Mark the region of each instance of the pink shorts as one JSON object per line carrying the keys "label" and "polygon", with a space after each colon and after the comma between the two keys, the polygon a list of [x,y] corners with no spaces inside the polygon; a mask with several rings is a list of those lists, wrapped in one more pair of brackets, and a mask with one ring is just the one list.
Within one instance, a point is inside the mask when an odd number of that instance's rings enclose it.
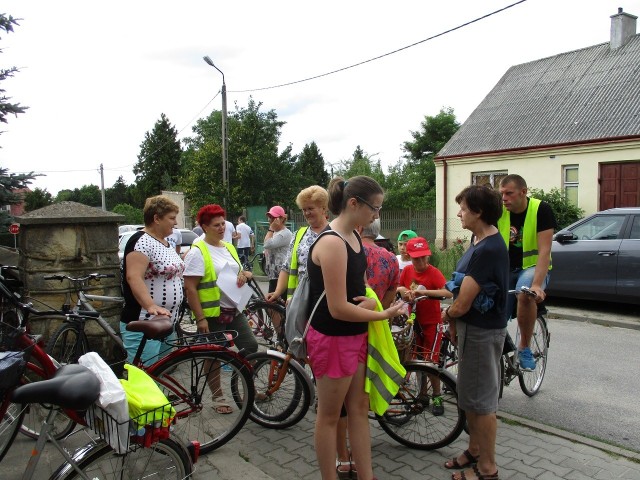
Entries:
{"label": "pink shorts", "polygon": [[327,375],[331,378],[342,378],[354,375],[360,363],[366,363],[366,359],[368,346],[367,333],[349,336],[330,336],[322,334],[310,326],[306,338],[307,352],[314,376],[320,377]]}

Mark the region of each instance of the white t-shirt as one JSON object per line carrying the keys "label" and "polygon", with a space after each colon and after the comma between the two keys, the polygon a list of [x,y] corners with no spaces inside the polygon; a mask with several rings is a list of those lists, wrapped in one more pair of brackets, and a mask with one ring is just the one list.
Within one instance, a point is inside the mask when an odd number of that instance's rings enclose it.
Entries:
{"label": "white t-shirt", "polygon": [[[239,272],[239,265],[226,247],[216,247],[204,242],[208,249],[216,272],[216,277],[225,265],[228,263],[237,275]],[[184,258],[185,270],[183,276],[196,276],[203,277],[205,272],[204,260],[201,252],[198,247],[192,247]],[[220,306],[234,309],[236,306],[221,289]]]}
{"label": "white t-shirt", "polygon": [[397,255],[399,266],[400,271],[402,271],[405,266],[412,265],[412,261],[410,260],[406,261],[402,260],[402,255]]}
{"label": "white t-shirt", "polygon": [[232,222],[225,220],[225,233],[224,231],[223,241],[230,243],[232,243],[233,238],[232,237],[236,230],[234,227]]}
{"label": "white t-shirt", "polygon": [[236,232],[242,236],[237,240],[237,248],[247,248],[251,247],[251,239],[250,237],[254,235],[252,230],[248,224],[244,223],[239,223],[236,227]]}
{"label": "white t-shirt", "polygon": [[176,246],[181,246],[182,242],[182,234],[180,230],[176,228],[173,228],[172,233],[172,234],[165,238],[169,244],[169,245],[175,249],[176,249]]}

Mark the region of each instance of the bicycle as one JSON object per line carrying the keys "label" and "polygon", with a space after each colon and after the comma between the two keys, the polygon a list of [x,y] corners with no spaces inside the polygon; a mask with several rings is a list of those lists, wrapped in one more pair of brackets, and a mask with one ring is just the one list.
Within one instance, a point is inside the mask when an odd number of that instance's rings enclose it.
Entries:
{"label": "bicycle", "polygon": [[[155,380],[176,409],[176,417],[183,420],[178,425],[175,432],[186,441],[194,437],[200,441],[202,453],[207,453],[223,445],[235,436],[247,420],[254,400],[253,369],[240,353],[229,350],[233,345],[233,332],[203,335],[199,334],[185,335],[174,340],[165,340],[175,328],[168,316],[162,322],[142,321],[138,320],[129,322],[126,330],[142,332],[143,338],[133,361],[134,365],[142,368]],[[76,305],[82,307],[76,317],[65,321],[58,331],[67,332],[71,341],[62,343],[53,338],[46,347],[51,355],[72,363],[85,353],[88,345],[85,327],[88,320],[95,320],[124,353],[123,341],[100,315],[85,316],[93,309],[89,295],[84,293],[84,285],[89,280],[102,278],[99,273],[76,278],[63,274],[47,275],[46,280],[69,280],[77,294]],[[140,359],[147,340],[163,340],[166,344],[176,348],[150,365],[143,365]],[[230,414],[217,414],[213,408],[214,394],[219,388],[230,392],[235,408]],[[214,384],[220,377],[220,387]]]}
{"label": "bicycle", "polygon": [[290,427],[298,423],[306,414],[315,395],[315,388],[311,377],[306,371],[303,363],[298,361],[289,350],[284,331],[286,316],[285,306],[279,303],[269,302],[264,298],[250,301],[246,309],[263,312],[269,319],[274,313],[280,316],[279,328],[275,329],[275,338],[272,349],[247,355],[246,360],[252,363],[254,371],[254,383],[256,390],[256,399],[250,413],[249,418],[256,423],[267,428],[281,429]]}
{"label": "bicycle", "polygon": [[[180,480],[190,477],[193,471],[193,462],[197,460],[197,448],[193,448],[193,460],[185,447],[169,437],[168,426],[159,428],[148,424],[148,418],[156,418],[154,410],[132,420],[131,425],[147,425],[144,436],[132,435],[128,420],[123,425],[94,404],[100,394],[100,383],[94,373],[79,365],[66,365],[57,370],[56,374],[50,379],[17,387],[11,395],[11,400],[25,409],[27,405],[37,403],[43,396],[58,408],[51,408],[46,420],[42,425],[36,446],[33,450],[22,478],[26,480],[33,478],[39,461],[47,443],[53,445],[66,460],[49,478],[61,480],[77,478],[92,480],[99,478],[121,478],[132,479],[155,478]],[[92,441],[71,456],[50,432],[60,409],[75,412],[85,426],[91,423],[100,440]],[[124,427],[124,438],[118,436],[120,426]],[[110,444],[116,444],[117,451]]]}
{"label": "bicycle", "polygon": [[265,269],[266,263],[266,259],[264,253],[256,253],[253,257],[249,258],[247,257],[245,262],[243,262],[243,269],[247,271],[253,271],[253,267],[257,259],[261,269],[263,273],[267,271]]}
{"label": "bicycle", "polygon": [[[398,394],[392,401],[384,415],[376,418],[382,429],[396,441],[412,448],[426,450],[438,449],[451,443],[462,433],[466,422],[465,413],[458,408],[456,379],[444,366],[432,362],[433,356],[415,343],[421,329],[416,321],[415,306],[418,302],[431,299],[441,300],[441,297],[417,296],[411,304],[411,313],[392,319],[392,336],[397,347],[400,358],[407,372]],[[439,392],[444,410],[443,414],[436,414],[429,408],[431,400],[437,395],[432,380],[437,379],[440,383]],[[442,328],[438,334],[443,334]]]}
{"label": "bicycle", "polygon": [[[532,371],[524,370],[519,367],[516,345],[519,339],[519,328],[516,332],[516,342],[515,344],[509,332],[507,331],[500,363],[500,370],[501,380],[498,398],[502,398],[503,388],[509,385],[517,377],[523,393],[530,397],[536,395],[540,389],[544,378],[550,341],[550,334],[545,316],[547,312],[545,304],[538,304],[538,310],[530,347],[537,367]],[[448,335],[443,340],[440,353],[441,360],[440,367],[454,371],[457,366],[458,359],[457,350]],[[520,292],[535,297],[535,293],[523,285]],[[516,318],[515,306],[510,321]],[[519,293],[515,290],[509,290],[508,293],[513,295]]]}

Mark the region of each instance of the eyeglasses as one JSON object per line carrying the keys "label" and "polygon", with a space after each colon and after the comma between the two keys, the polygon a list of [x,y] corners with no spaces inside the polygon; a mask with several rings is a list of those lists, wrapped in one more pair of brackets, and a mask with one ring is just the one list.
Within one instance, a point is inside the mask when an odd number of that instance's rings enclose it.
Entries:
{"label": "eyeglasses", "polygon": [[382,206],[376,207],[372,205],[368,202],[362,198],[358,196],[355,197],[361,202],[368,206],[373,212],[378,213],[379,213],[382,208]]}

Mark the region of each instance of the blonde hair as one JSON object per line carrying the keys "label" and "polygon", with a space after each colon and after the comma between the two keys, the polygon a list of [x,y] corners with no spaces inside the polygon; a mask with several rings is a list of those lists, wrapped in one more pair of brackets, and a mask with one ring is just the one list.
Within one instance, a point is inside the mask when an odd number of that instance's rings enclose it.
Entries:
{"label": "blonde hair", "polygon": [[160,218],[171,212],[179,213],[179,206],[169,198],[163,195],[158,195],[156,196],[147,198],[143,210],[143,215],[145,226],[151,225],[154,221],[156,215]]}
{"label": "blonde hair", "polygon": [[300,191],[296,198],[296,203],[299,208],[302,208],[302,205],[309,202],[326,209],[328,208],[329,196],[327,190],[317,185],[313,185]]}

